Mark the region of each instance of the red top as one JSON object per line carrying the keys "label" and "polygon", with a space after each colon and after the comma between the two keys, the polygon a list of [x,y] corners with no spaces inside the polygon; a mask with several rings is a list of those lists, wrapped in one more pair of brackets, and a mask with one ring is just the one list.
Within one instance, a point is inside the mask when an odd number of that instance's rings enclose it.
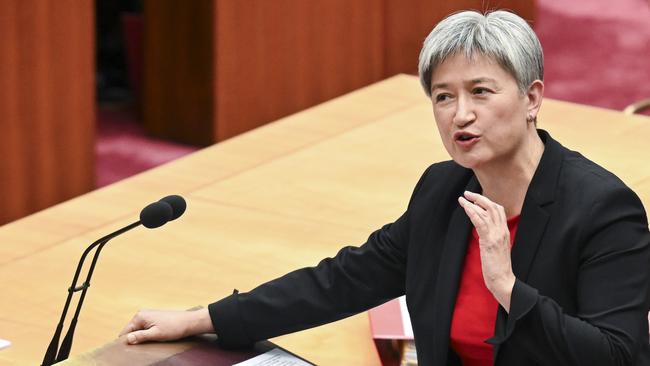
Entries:
{"label": "red top", "polygon": [[[498,303],[485,284],[482,273],[478,234],[474,227],[470,238],[462,272],[462,277],[460,282],[451,325],[451,347],[457,355],[461,358],[463,366],[485,366],[493,364],[493,346],[484,342],[493,336]],[[510,233],[510,241],[512,246],[519,220],[519,215],[508,220],[508,226]]]}

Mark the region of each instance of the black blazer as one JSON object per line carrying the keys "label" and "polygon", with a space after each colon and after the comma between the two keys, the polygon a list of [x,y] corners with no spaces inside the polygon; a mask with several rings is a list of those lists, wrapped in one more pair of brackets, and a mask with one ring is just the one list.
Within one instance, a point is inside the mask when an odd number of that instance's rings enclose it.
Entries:
{"label": "black blazer", "polygon": [[[577,153],[566,149],[540,129],[545,150],[526,194],[511,256],[516,282],[512,293],[510,313],[499,307],[494,335],[488,342],[494,345],[495,365],[650,365],[648,332],[650,241],[647,218],[639,198],[614,175]],[[457,200],[464,190],[480,192],[481,188],[472,172],[450,161],[431,165],[417,184],[406,212],[397,220],[373,233],[363,246],[343,248],[335,257],[323,260],[316,267],[300,269],[262,285],[247,293],[238,293],[209,305],[210,315],[222,345],[233,347],[331,322],[366,310],[405,293],[415,336],[419,365],[460,365],[458,358],[449,347],[450,325],[471,225]]]}

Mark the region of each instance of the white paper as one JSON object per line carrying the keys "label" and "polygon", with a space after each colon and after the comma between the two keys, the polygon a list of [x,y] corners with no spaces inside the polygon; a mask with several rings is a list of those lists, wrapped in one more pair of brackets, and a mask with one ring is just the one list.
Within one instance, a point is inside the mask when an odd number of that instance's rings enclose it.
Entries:
{"label": "white paper", "polygon": [[278,348],[274,348],[274,349],[250,359],[234,365],[232,366],[312,366],[312,365],[282,350]]}
{"label": "white paper", "polygon": [[409,338],[414,338],[414,335],[411,322],[410,315],[408,311],[407,305],[406,303],[405,296],[399,297],[400,311],[402,322],[404,335]]}
{"label": "white paper", "polygon": [[11,344],[11,342],[7,340],[1,339],[0,340],[0,350],[6,348],[8,348]]}

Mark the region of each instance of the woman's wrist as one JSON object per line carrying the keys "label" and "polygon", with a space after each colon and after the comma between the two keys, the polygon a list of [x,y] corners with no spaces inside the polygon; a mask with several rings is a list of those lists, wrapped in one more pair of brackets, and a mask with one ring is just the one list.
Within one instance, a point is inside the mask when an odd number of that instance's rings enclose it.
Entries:
{"label": "woman's wrist", "polygon": [[512,293],[516,279],[514,275],[509,276],[503,280],[499,282],[492,292],[492,293],[495,298],[504,309],[509,313]]}
{"label": "woman's wrist", "polygon": [[190,317],[188,327],[188,335],[194,335],[208,333],[214,333],[215,331],[207,308],[203,308],[189,312]]}

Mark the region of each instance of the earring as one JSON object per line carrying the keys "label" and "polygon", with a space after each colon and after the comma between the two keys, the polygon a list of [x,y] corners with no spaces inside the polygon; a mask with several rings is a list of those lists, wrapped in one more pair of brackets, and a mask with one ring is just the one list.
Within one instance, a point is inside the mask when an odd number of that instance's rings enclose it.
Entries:
{"label": "earring", "polygon": [[536,116],[530,115],[528,115],[526,119],[527,122],[529,123],[536,122]]}

